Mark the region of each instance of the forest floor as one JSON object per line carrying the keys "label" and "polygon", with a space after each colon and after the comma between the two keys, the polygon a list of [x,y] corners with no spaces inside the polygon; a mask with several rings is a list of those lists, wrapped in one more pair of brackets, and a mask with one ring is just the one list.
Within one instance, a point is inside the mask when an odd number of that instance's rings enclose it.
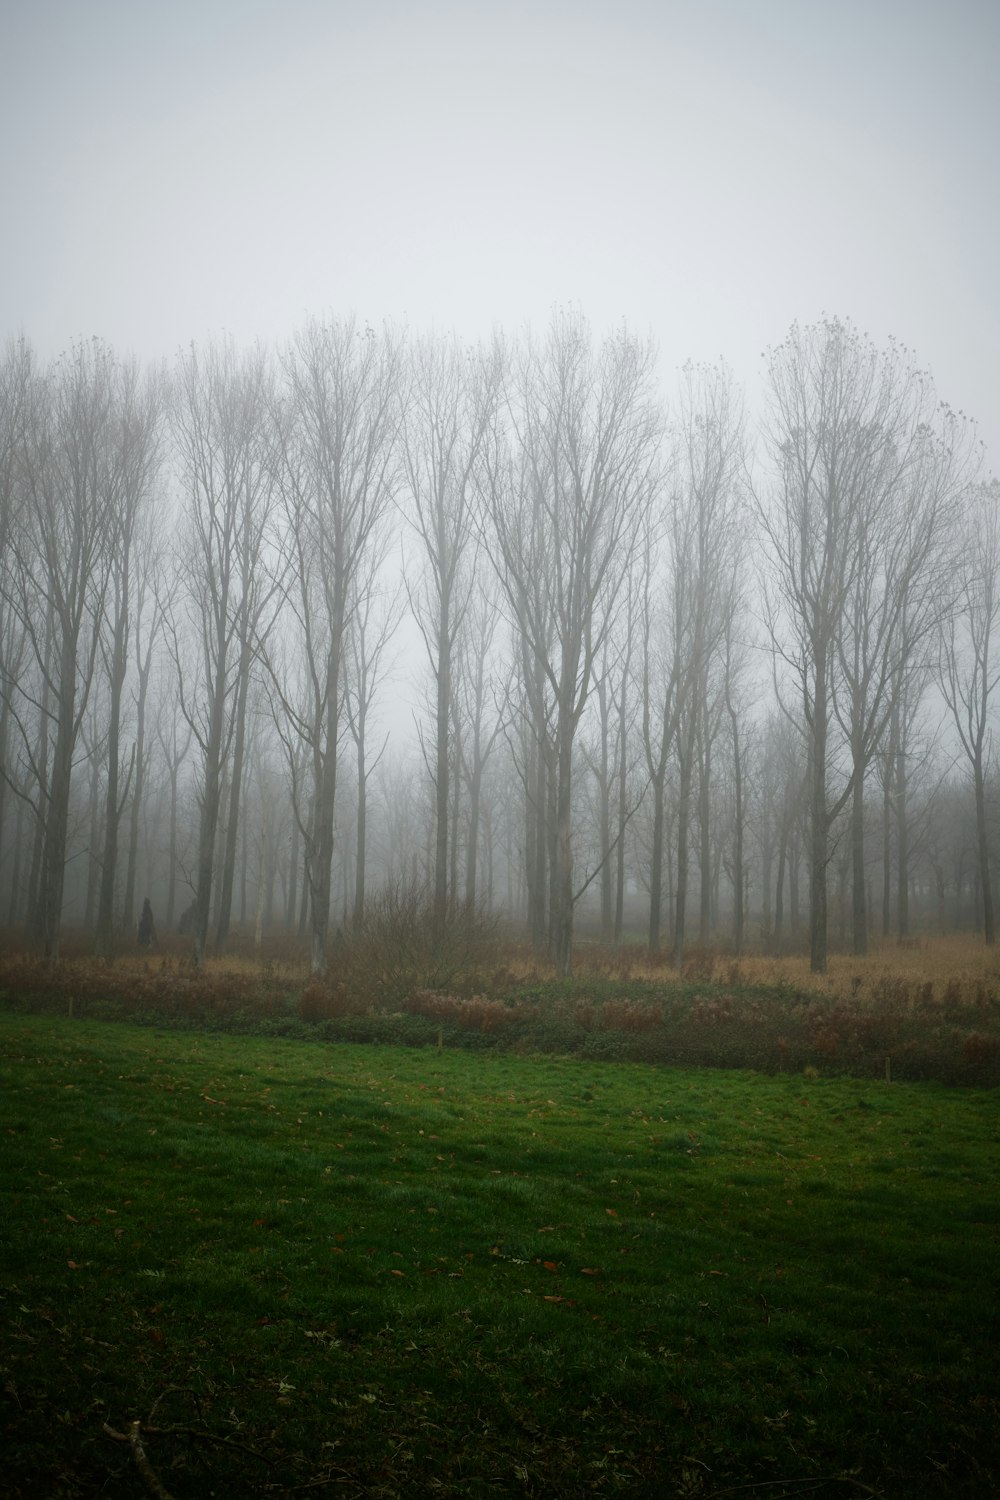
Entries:
{"label": "forest floor", "polygon": [[317,1044],[7,1011],[0,1012],[0,1150],[4,1492],[12,1497],[337,1495],[346,1497],[605,1496],[848,1500],[852,1497],[993,1497],[1000,1489],[997,1296],[1000,1149],[996,1095],[988,1090],[822,1076],[695,1070],[494,1052]]}

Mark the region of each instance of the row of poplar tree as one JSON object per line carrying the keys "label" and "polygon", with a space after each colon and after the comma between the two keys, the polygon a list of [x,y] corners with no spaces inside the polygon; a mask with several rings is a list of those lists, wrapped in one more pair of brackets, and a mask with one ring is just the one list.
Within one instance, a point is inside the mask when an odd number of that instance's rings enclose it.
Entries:
{"label": "row of poplar tree", "polygon": [[[0,853],[42,953],[58,958],[68,862],[83,848],[89,857],[88,911],[103,955],[134,919],[145,810],[152,794],[169,804],[169,909],[179,866],[192,892],[193,960],[226,942],[242,860],[245,909],[248,798],[261,827],[257,909],[278,868],[291,912],[300,902],[316,972],[326,967],[337,905],[359,921],[367,894],[369,783],[382,753],[392,653],[411,630],[425,667],[412,786],[426,811],[413,859],[438,931],[484,896],[478,866],[488,844],[492,896],[497,823],[502,822],[507,893],[560,971],[569,972],[578,906],[599,893],[603,932],[621,939],[628,896],[643,903],[648,947],[684,955],[698,870],[698,933],[706,935],[725,883],[734,941],[743,945],[752,915],[778,918],[804,867],[812,966],[826,967],[830,867],[848,879],[854,949],[865,951],[870,920],[865,806],[878,772],[886,911],[892,878],[900,930],[905,932],[915,844],[913,798],[933,701],[950,723],[950,755],[966,767],[975,822],[975,884],[987,941],[993,941],[989,806],[991,702],[999,667],[991,642],[1000,602],[1000,491],[984,474],[971,423],[939,401],[929,377],[903,345],[879,346],[840,319],[798,327],[766,354],[761,412],[752,424],[727,366],[685,366],[666,400],[653,344],[621,329],[598,341],[579,313],[556,312],[545,332],[474,345],[343,320],[311,320],[278,349],[219,341],[182,350],[171,367],[143,368],[94,339],[43,366],[23,338],[8,345],[0,374]],[[353,812],[349,838],[344,826],[346,768]]]}

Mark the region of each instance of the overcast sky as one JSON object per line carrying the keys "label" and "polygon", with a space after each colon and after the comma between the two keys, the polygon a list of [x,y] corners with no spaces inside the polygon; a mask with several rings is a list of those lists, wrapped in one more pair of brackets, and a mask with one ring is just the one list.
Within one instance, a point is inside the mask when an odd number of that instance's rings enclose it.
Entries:
{"label": "overcast sky", "polygon": [[940,395],[977,419],[993,469],[1000,469],[1000,0],[464,0],[284,0],[0,0],[0,334],[25,331],[45,356],[92,332],[142,356],[172,355],[179,344],[227,330],[243,339],[285,337],[307,313],[334,312],[474,335],[544,321],[555,302],[580,306],[599,331],[622,319],[659,342],[666,386],[683,360],[726,357],[753,396],[763,348],[826,311],[849,317],[880,341],[894,333],[933,370]]}

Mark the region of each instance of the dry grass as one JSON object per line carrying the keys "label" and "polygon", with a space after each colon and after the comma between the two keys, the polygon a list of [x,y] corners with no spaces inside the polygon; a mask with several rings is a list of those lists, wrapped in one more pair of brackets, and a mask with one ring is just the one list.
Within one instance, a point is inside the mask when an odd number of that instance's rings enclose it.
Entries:
{"label": "dry grass", "polygon": [[961,935],[911,940],[903,946],[896,942],[875,946],[868,956],[860,958],[846,953],[831,954],[826,974],[812,974],[807,956],[747,957],[738,961],[746,982],[754,984],[784,983],[800,990],[840,998],[874,991],[883,979],[900,979],[916,984],[932,983],[935,1000],[942,998],[949,985],[958,984],[963,991],[973,992],[978,984],[995,984],[1000,978],[1000,950],[987,948],[979,938]]}
{"label": "dry grass", "polygon": [[[887,984],[901,984],[933,1001],[975,1002],[985,990],[1000,990],[1000,948],[987,948],[981,939],[969,934],[920,938],[874,945],[868,956],[860,958],[848,953],[831,952],[826,974],[811,973],[808,953],[779,956],[747,953],[737,956],[707,949],[689,949],[681,976],[685,981],[734,987],[778,987],[833,1000],[873,997],[884,992]],[[654,981],[660,985],[668,984],[672,974],[667,955],[652,960],[644,950],[627,948],[618,953],[595,944],[580,944],[574,966],[577,975]]]}
{"label": "dry grass", "polygon": [[[830,1000],[877,1003],[892,993],[896,999],[918,998],[924,1005],[981,1006],[985,998],[1000,995],[1000,948],[988,948],[978,936],[966,934],[926,937],[874,945],[867,958],[837,951],[830,954],[827,973],[811,973],[807,954],[766,955],[749,951],[738,956],[719,950],[692,947],[687,952],[680,980],[687,984],[777,988]],[[148,952],[125,949],[108,965],[93,956],[91,938],[80,932],[70,932],[65,940],[57,987],[93,991],[105,983],[113,991],[192,983],[190,940],[173,933]],[[310,983],[308,952],[287,934],[265,939],[260,949],[237,932],[226,954],[207,956],[195,982],[198,990],[243,992],[263,986],[269,992],[297,992]],[[649,982],[668,990],[677,977],[665,952],[653,960],[638,944],[617,949],[584,940],[575,949],[574,972],[577,978]],[[481,990],[494,994],[556,977],[547,959],[525,943],[500,943],[469,993]],[[27,946],[22,933],[0,933],[0,980],[16,990],[19,981],[31,990],[45,985],[48,972]]]}
{"label": "dry grass", "polygon": [[573,980],[562,979],[529,948],[496,941],[459,943],[440,954],[427,944],[424,924],[400,923],[392,911],[384,921],[338,948],[327,974],[313,980],[302,954],[274,945],[257,954],[250,943],[193,971],[188,946],[179,938],[148,954],[126,954],[110,965],[87,955],[82,943],[53,970],[23,948],[0,943],[0,1004],[97,1019],[141,1018],[156,1024],[411,1045],[490,1046],[677,1065],[783,1070],[810,1068],[866,1076],[894,1075],[989,1087],[1000,1086],[1000,956],[969,937],[926,940],[906,947],[886,945],[864,960],[834,953],[827,974],[813,975],[804,956],[737,956],[707,949],[690,951],[679,976],[665,957],[655,963],[636,945],[620,952],[581,942]]}

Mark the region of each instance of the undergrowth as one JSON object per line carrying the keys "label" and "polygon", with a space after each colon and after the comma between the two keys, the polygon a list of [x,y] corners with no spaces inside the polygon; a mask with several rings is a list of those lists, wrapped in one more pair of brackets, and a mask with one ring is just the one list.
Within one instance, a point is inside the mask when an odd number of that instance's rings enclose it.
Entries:
{"label": "undergrowth", "polygon": [[451,922],[440,936],[431,911],[416,893],[395,889],[370,907],[365,923],[335,940],[327,972],[313,977],[289,951],[217,956],[195,971],[177,944],[109,964],[78,954],[50,969],[21,948],[0,947],[0,1005],[75,1016],[311,1039],[563,1054],[661,1065],[750,1068],[765,1072],[816,1072],[988,1086],[1000,1085],[1000,971],[970,945],[884,951],[865,962],[839,955],[830,975],[803,977],[800,961],[726,956],[695,950],[680,973],[640,955],[583,945],[574,977],[559,978],[529,950],[502,941],[492,923],[475,913]]}

